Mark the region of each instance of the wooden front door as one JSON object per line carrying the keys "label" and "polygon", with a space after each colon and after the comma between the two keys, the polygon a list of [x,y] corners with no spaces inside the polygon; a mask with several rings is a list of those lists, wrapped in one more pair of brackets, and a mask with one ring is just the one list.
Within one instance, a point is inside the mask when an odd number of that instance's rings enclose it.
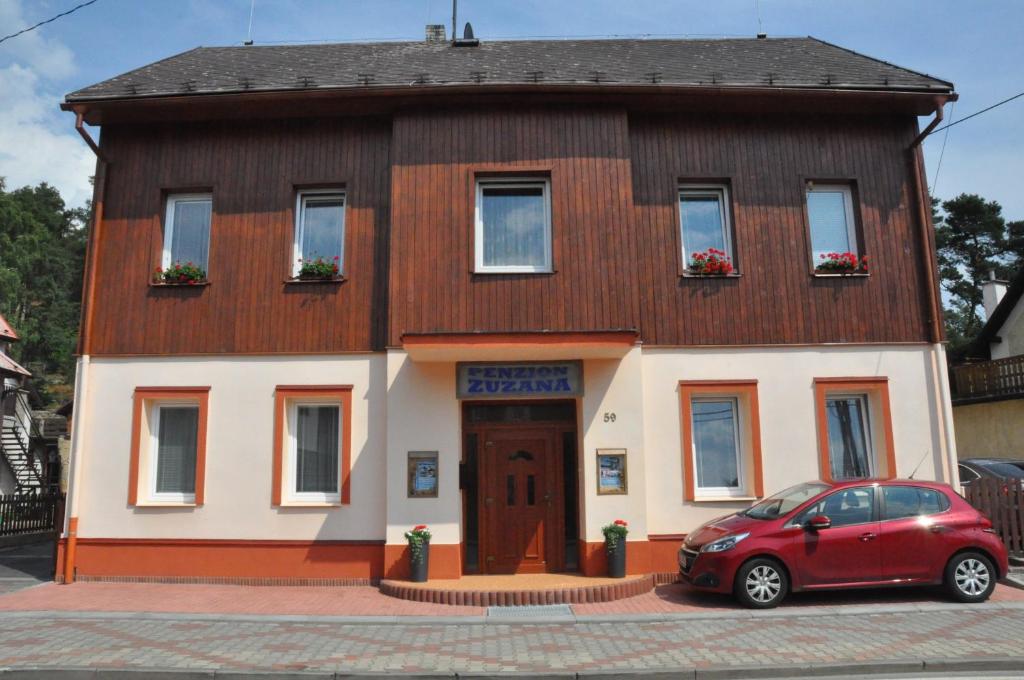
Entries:
{"label": "wooden front door", "polygon": [[482,566],[485,573],[540,573],[560,570],[561,564],[562,506],[559,457],[554,430],[537,428],[524,429],[515,428],[486,431],[481,472],[481,487],[483,498],[484,529],[483,546],[484,557]]}

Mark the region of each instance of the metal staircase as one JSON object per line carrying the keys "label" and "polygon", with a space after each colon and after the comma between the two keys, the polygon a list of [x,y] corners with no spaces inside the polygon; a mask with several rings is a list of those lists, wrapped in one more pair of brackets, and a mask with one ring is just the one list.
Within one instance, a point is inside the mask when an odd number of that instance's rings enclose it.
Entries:
{"label": "metal staircase", "polygon": [[28,403],[27,394],[23,389],[6,387],[0,400],[2,417],[0,421],[0,453],[12,471],[16,482],[16,492],[20,494],[41,492],[43,488],[43,473],[41,461],[37,460],[30,448],[31,439],[39,435]]}

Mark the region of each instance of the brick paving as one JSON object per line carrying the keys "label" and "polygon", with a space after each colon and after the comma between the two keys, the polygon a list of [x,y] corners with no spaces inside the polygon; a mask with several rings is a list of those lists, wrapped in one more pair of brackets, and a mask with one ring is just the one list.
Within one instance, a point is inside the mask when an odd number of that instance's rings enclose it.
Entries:
{"label": "brick paving", "polygon": [[253,617],[230,620],[208,620],[189,615],[0,613],[0,667],[56,668],[65,667],[265,671],[300,671],[418,673],[527,672],[698,669],[714,667],[912,661],[955,658],[976,660],[1019,658],[1024,669],[1024,605],[997,603],[977,606],[828,616],[802,609],[764,615],[736,611],[728,615],[686,615],[659,621],[613,620],[598,622],[530,624],[451,622],[379,624],[352,624]]}

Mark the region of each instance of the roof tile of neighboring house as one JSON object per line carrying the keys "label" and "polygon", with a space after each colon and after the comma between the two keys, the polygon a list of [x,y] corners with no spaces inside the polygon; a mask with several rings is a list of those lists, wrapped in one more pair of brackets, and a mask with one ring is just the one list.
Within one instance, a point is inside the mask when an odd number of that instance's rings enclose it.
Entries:
{"label": "roof tile of neighboring house", "polygon": [[0,338],[11,340],[19,340],[18,336],[14,330],[2,315],[0,315]]}
{"label": "roof tile of neighboring house", "polygon": [[199,47],[68,94],[67,102],[203,94],[324,89],[360,89],[480,84],[635,85],[841,89],[951,93],[953,84],[809,37],[803,38],[686,40],[636,39],[483,41],[477,47],[455,47],[448,43],[400,42],[270,46]]}

